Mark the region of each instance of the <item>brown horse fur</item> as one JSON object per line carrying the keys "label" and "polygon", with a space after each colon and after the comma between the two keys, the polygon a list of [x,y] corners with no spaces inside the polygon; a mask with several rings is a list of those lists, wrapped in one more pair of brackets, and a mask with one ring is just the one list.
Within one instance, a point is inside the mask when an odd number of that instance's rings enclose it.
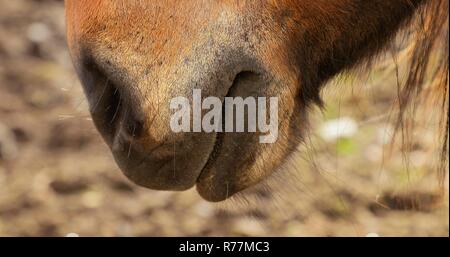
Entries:
{"label": "brown horse fur", "polygon": [[[386,50],[399,32],[414,27],[414,48],[410,55],[409,77],[400,85],[398,128],[402,128],[409,105],[415,102],[427,82],[427,74],[433,74],[434,95],[441,99],[436,107],[446,115],[448,110],[448,0],[442,0],[223,0],[149,1],[127,0],[66,0],[67,33],[69,48],[89,101],[94,122],[112,150],[117,162],[126,175],[136,183],[150,188],[164,190],[184,190],[196,184],[200,194],[209,201],[221,201],[238,192],[259,183],[279,167],[302,140],[307,125],[307,111],[312,104],[322,104],[319,94],[323,85],[339,73],[358,67],[368,68],[378,54]],[[280,135],[277,143],[270,145],[257,144],[255,135],[239,134],[171,133],[168,127],[168,100],[179,95],[189,97],[193,87],[201,88],[206,95],[225,96],[278,96],[280,100]],[[448,120],[445,115],[442,144],[442,162],[446,162]],[[438,51],[442,52],[438,65],[430,65],[431,56]]]}

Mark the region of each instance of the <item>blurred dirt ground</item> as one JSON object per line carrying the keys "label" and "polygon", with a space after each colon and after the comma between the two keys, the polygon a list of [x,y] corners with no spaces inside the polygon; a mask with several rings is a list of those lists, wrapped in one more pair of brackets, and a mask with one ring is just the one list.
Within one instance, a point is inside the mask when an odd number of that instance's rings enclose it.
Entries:
{"label": "blurred dirt ground", "polygon": [[[387,71],[374,71],[369,78],[348,77],[338,86],[330,86],[325,95],[327,110],[322,113],[318,111],[312,118],[312,134],[307,146],[300,147],[291,163],[260,188],[253,189],[245,196],[217,205],[206,203],[192,190],[181,193],[157,192],[140,188],[128,182],[115,165],[109,152],[92,125],[81,89],[73,70],[64,40],[64,4],[62,0],[0,0],[0,236],[62,236],[73,233],[83,236],[158,236],[211,235],[364,236],[371,233],[386,236],[449,236],[448,181],[445,186],[445,195],[439,194],[436,177],[437,150],[432,121],[422,120],[417,129],[413,147],[408,153],[410,162],[407,170],[402,152],[395,145],[391,152],[388,143],[391,127],[388,114],[395,99],[395,78]],[[327,126],[332,127],[344,121],[352,127],[346,136],[337,138],[327,135]]]}

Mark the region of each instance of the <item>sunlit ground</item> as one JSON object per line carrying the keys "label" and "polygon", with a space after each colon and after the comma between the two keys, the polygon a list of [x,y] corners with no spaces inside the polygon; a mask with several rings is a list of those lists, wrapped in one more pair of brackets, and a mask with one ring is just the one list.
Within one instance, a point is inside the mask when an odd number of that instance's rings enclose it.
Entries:
{"label": "sunlit ground", "polygon": [[401,140],[391,143],[395,118],[396,80],[394,69],[383,67],[373,71],[369,77],[347,75],[332,83],[324,93],[326,109],[313,111],[310,138],[292,158],[291,162],[261,187],[251,190],[247,195],[216,206],[202,201],[194,190],[181,193],[156,192],[136,187],[127,181],[117,168],[108,150],[93,127],[80,86],[73,71],[65,45],[63,1],[0,0],[0,236],[30,235],[61,236],[73,233],[83,236],[99,235],[112,236],[219,235],[273,235],[306,236],[345,235],[356,236],[377,235],[384,236],[449,235],[448,181],[444,186],[445,195],[440,194],[436,170],[439,151],[436,133],[437,121],[429,113],[419,114],[410,148],[402,150]]}

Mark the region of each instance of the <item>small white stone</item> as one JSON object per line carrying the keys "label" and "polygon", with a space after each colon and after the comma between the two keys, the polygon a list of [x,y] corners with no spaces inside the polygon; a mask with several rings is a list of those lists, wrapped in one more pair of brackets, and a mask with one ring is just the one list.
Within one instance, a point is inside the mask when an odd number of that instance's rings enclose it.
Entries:
{"label": "small white stone", "polygon": [[378,237],[380,236],[376,233],[369,233],[365,236],[368,237]]}
{"label": "small white stone", "polygon": [[331,120],[328,121],[323,124],[320,129],[320,134],[323,139],[327,141],[333,141],[340,138],[348,138],[354,135],[358,130],[358,126],[356,122],[351,118],[347,117],[342,117],[342,118]]}
{"label": "small white stone", "polygon": [[50,38],[52,33],[46,24],[39,22],[35,22],[37,23],[33,23],[28,27],[27,34],[27,38],[31,41],[35,43],[42,43],[46,41]]}
{"label": "small white stone", "polygon": [[66,237],[81,237],[76,233],[70,233],[65,236]]}

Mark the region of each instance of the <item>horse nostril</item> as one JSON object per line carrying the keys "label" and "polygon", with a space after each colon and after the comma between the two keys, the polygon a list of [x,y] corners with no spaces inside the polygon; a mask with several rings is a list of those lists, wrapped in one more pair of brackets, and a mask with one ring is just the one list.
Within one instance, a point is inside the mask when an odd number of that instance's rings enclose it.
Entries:
{"label": "horse nostril", "polygon": [[103,136],[108,142],[112,142],[120,130],[126,136],[132,138],[140,138],[144,132],[144,116],[139,109],[132,103],[138,100],[132,98],[133,93],[117,79],[114,75],[118,69],[110,65],[100,65],[88,55],[86,55],[83,62],[84,80],[83,87],[84,85],[90,104],[90,110],[95,124]]}
{"label": "horse nostril", "polygon": [[124,130],[130,137],[135,138],[141,137],[143,133],[144,129],[144,121],[141,119],[137,118],[135,114],[128,113],[125,118],[123,122]]}
{"label": "horse nostril", "polygon": [[104,96],[106,97],[107,105],[105,111],[105,120],[109,122],[110,126],[111,125],[115,123],[120,112],[123,104],[122,101],[123,100],[121,95],[117,88],[111,83],[110,82],[109,89],[110,93]]}

